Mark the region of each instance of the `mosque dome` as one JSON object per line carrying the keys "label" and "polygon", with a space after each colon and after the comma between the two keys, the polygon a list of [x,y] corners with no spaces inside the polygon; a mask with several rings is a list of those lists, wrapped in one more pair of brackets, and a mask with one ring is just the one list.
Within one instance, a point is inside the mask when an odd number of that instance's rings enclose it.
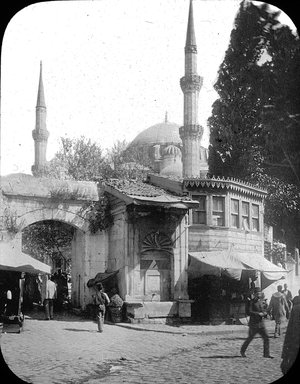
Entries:
{"label": "mosque dome", "polygon": [[177,146],[173,145],[171,145],[167,146],[164,150],[163,153],[164,157],[165,155],[168,156],[180,156],[181,158],[181,151]]}
{"label": "mosque dome", "polygon": [[182,145],[182,141],[179,135],[179,127],[181,126],[175,123],[169,122],[166,115],[164,122],[153,125],[146,129],[136,136],[134,140],[132,141],[131,146],[148,146],[172,144],[177,145]]}

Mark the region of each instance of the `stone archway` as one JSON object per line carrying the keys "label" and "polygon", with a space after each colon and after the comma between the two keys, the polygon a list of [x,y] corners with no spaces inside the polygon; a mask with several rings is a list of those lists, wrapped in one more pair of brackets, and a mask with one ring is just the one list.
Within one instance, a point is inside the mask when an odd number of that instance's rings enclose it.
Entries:
{"label": "stone archway", "polygon": [[[87,219],[90,203],[99,201],[99,193],[97,184],[93,182],[69,180],[62,180],[43,178],[38,178],[23,174],[16,174],[1,178],[2,188],[0,199],[1,204],[0,209],[0,241],[10,244],[16,253],[21,252],[22,248],[22,230],[31,224],[47,220],[54,221],[60,221],[70,225],[76,229],[74,238],[72,242],[72,257],[75,270],[74,281],[78,281],[78,287],[73,287],[76,306],[84,307],[90,300],[90,292],[86,285],[87,281],[97,273],[102,272],[107,264],[108,252],[108,245],[107,234],[103,232],[92,234],[89,229],[89,220]],[[7,226],[6,221],[13,225]]]}
{"label": "stone archway", "polygon": [[18,228],[18,232],[13,234],[6,233],[2,233],[3,241],[11,244],[17,253],[22,251],[22,232],[24,228],[32,224],[47,220],[54,221],[60,221],[75,227],[75,234],[71,244],[72,264],[72,305],[83,308],[91,301],[91,293],[87,285],[87,281],[95,276],[95,273],[102,272],[107,264],[108,252],[108,243],[107,234],[103,232],[91,234],[89,230],[89,222],[84,216],[80,215],[80,206],[78,205],[72,209],[64,209],[62,204],[54,208],[45,207],[29,210],[23,209],[19,209],[19,214],[16,218],[16,225]]}
{"label": "stone archway", "polygon": [[[81,282],[78,282],[78,275],[83,277],[85,255],[84,248],[82,248],[83,240],[87,234],[79,228],[71,224],[61,220],[47,220],[33,221],[31,216],[32,222],[21,231],[21,242],[20,246],[22,251],[42,261],[51,266],[51,271],[56,280],[57,286],[57,310],[62,309],[62,305],[69,295],[74,306],[80,306],[82,302],[81,296],[76,293],[82,291]],[[71,282],[71,287],[68,286],[67,281]],[[34,219],[38,218],[35,214]]]}
{"label": "stone archway", "polygon": [[88,221],[85,217],[80,215],[77,210],[65,209],[62,205],[55,208],[48,208],[46,207],[28,211],[18,216],[17,220],[17,224],[20,230],[21,230],[31,224],[47,220],[55,220],[59,221],[64,222],[72,226],[85,232],[88,231]]}

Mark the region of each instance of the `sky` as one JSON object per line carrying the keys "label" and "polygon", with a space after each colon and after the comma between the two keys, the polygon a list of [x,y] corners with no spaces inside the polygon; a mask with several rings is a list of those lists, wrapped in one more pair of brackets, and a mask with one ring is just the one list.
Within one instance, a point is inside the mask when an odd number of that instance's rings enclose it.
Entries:
{"label": "sky", "polygon": [[[153,125],[164,121],[166,110],[170,122],[183,125],[183,95],[178,81],[184,76],[184,49],[188,16],[189,0],[116,0],[72,1],[52,1],[32,4],[19,11],[11,20],[6,29],[2,43],[1,68],[1,175],[20,172],[30,174],[34,159],[34,143],[31,132],[35,127],[35,112],[39,78],[40,60],[43,64],[43,79],[47,112],[47,128],[50,134],[47,149],[47,161],[51,159],[59,148],[60,137],[74,138],[84,136],[97,142],[103,150],[112,147],[118,140],[130,142],[142,131]],[[228,44],[234,20],[241,0],[193,0],[196,39],[198,50],[198,74],[203,77],[203,85],[199,95],[199,122],[204,128],[203,145],[207,147],[209,142],[207,120],[211,113],[211,105],[218,96],[213,87]],[[294,23],[283,11],[279,21],[295,29]]]}

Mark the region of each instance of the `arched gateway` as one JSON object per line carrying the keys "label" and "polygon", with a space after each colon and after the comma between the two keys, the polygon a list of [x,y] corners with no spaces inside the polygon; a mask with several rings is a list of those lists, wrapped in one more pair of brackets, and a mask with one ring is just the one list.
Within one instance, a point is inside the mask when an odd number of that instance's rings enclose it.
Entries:
{"label": "arched gateway", "polygon": [[98,272],[104,270],[107,265],[106,241],[102,233],[92,234],[89,229],[88,208],[90,204],[99,200],[97,185],[92,182],[69,181],[34,177],[26,174],[13,174],[1,178],[1,206],[0,215],[1,219],[0,238],[1,242],[9,244],[18,252],[22,252],[22,231],[31,224],[49,221],[58,221],[71,225],[75,230],[71,246],[72,268],[72,305],[83,307],[88,303],[90,294],[86,282]]}

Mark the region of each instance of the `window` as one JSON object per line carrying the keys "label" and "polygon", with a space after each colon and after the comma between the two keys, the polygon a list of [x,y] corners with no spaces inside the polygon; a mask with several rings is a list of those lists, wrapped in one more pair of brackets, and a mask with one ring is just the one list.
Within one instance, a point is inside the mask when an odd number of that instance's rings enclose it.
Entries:
{"label": "window", "polygon": [[259,231],[259,206],[255,204],[252,204],[252,230],[255,231]]}
{"label": "window", "polygon": [[213,225],[220,226],[224,226],[225,224],[224,205],[225,207],[224,201],[225,201],[224,197],[214,196],[213,197]]}
{"label": "window", "polygon": [[249,231],[250,230],[249,215],[249,203],[247,202],[242,202],[242,228]]}
{"label": "window", "polygon": [[206,224],[206,196],[192,195],[192,199],[195,200],[199,201],[199,206],[195,209],[192,210],[192,223],[195,224]]}
{"label": "window", "polygon": [[239,228],[239,200],[233,199],[231,199],[231,226],[235,228]]}

